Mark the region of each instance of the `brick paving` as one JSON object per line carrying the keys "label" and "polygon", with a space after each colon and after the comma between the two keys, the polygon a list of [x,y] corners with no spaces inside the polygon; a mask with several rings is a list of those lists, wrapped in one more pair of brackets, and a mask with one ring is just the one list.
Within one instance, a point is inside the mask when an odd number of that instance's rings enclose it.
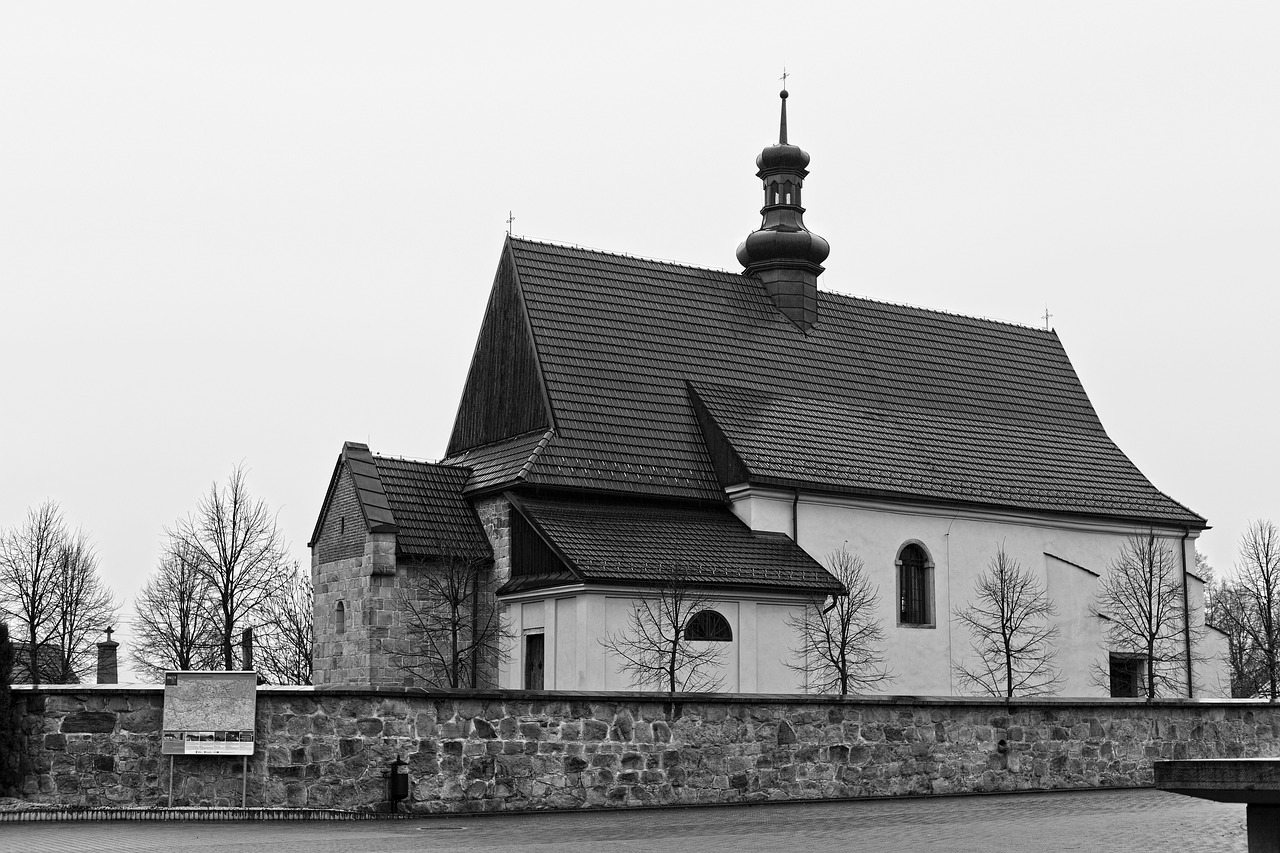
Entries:
{"label": "brick paving", "polygon": [[839,850],[903,853],[927,850],[960,853],[1009,853],[1025,851],[1088,851],[1098,853],[1246,851],[1244,806],[1215,803],[1148,789],[889,800],[638,811],[479,816],[366,822],[247,823],[105,822],[0,824],[0,851],[227,851],[231,853],[380,853],[394,851],[464,851],[468,853],[633,851],[647,853],[723,851]]}

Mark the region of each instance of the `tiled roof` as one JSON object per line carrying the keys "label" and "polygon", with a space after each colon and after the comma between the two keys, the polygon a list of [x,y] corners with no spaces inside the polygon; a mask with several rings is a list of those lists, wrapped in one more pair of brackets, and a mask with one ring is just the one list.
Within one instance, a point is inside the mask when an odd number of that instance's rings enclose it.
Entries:
{"label": "tiled roof", "polygon": [[724,507],[657,505],[645,502],[573,501],[512,497],[513,504],[584,582],[627,584],[659,584],[676,570],[694,585],[765,588],[790,591],[836,593],[842,589],[838,581],[785,534],[753,531]]}
{"label": "tiled roof", "polygon": [[1012,508],[1203,525],[1205,520],[1158,491],[1108,438],[1055,332],[890,304],[820,291],[818,324],[805,335],[774,307],[757,281],[737,275],[512,238],[509,244],[552,412],[555,436],[504,469],[527,483],[701,500],[724,499],[686,383],[706,396],[706,406],[753,473],[761,478],[820,488],[853,489]]}
{"label": "tiled roof", "polygon": [[463,466],[472,470],[466,485],[467,492],[473,493],[520,480],[553,436],[552,430],[540,430],[495,443],[473,448],[444,460],[441,464]]}
{"label": "tiled roof", "polygon": [[[1173,503],[1142,477],[1128,476],[1136,468],[1106,436],[963,417],[944,417],[934,412],[911,409],[889,413],[800,396],[774,395],[743,387],[695,385],[693,391],[734,448],[754,483],[783,485],[818,484],[833,490],[891,497],[904,495],[981,504],[1000,503],[1034,510],[1168,518],[1181,511],[1180,521],[1195,522],[1198,517]],[[1083,504],[1080,494],[1082,471],[1095,483],[1105,484]]]}
{"label": "tiled roof", "polygon": [[470,472],[467,468],[377,456],[373,456],[378,474],[395,520],[398,552],[409,557],[466,556],[488,556],[491,552],[480,522],[470,504],[464,499],[462,491]]}

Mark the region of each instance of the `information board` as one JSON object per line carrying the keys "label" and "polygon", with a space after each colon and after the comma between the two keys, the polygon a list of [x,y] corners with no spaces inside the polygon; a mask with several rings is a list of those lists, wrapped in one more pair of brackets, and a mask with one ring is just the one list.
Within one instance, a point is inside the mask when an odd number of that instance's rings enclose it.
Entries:
{"label": "information board", "polygon": [[165,684],[162,739],[162,755],[253,755],[257,677],[255,672],[174,671],[166,673]]}

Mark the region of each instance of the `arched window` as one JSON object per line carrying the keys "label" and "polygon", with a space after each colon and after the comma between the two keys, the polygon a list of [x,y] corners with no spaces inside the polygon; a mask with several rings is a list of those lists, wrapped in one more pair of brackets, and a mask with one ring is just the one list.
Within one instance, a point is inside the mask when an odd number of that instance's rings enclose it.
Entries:
{"label": "arched window", "polygon": [[345,633],[346,625],[345,610],[345,606],[343,602],[339,601],[336,606],[336,633],[341,634]]}
{"label": "arched window", "polygon": [[692,641],[732,642],[732,631],[724,616],[713,610],[703,610],[693,615],[686,624],[684,632],[684,639]]}
{"label": "arched window", "polygon": [[922,546],[913,542],[903,546],[896,559],[898,574],[899,624],[934,627],[933,564]]}

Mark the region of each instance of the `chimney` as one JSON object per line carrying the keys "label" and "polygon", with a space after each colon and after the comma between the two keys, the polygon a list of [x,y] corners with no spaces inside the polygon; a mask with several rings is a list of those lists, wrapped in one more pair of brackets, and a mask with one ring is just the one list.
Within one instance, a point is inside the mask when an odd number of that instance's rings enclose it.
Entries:
{"label": "chimney", "polygon": [[254,669],[253,653],[253,631],[252,627],[248,627],[243,630],[241,643],[242,663],[242,670],[246,671],[250,671]]}
{"label": "chimney", "polygon": [[119,643],[110,639],[114,629],[109,625],[105,630],[107,640],[97,643],[97,684],[118,684],[118,649]]}

